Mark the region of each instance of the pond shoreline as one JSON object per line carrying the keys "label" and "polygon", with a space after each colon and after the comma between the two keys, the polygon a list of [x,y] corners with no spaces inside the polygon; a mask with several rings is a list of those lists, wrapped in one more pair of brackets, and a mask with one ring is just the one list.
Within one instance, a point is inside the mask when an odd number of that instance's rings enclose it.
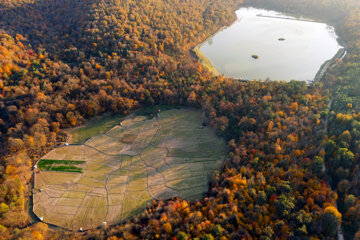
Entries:
{"label": "pond shoreline", "polygon": [[322,64],[317,73],[312,81],[313,82],[317,82],[321,80],[321,79],[326,73],[329,68],[330,67],[336,65],[336,60],[338,59],[342,59],[346,56],[347,52],[346,48],[344,47],[338,50],[338,51],[333,57]]}
{"label": "pond shoreline", "polygon": [[[215,36],[217,34],[225,29],[230,26],[222,26],[222,27],[209,36],[203,41],[201,42],[192,49],[191,51],[197,60],[204,66],[212,73],[216,76],[218,76],[222,75],[213,65],[209,59],[200,51],[200,47],[205,43]],[[236,20],[238,19],[236,19],[231,23],[230,27]]]}
{"label": "pond shoreline", "polygon": [[257,17],[271,18],[275,19],[290,20],[296,21],[311,22],[315,23],[318,22],[310,19],[302,19],[290,17],[275,16],[271,16],[267,15],[258,14]]}

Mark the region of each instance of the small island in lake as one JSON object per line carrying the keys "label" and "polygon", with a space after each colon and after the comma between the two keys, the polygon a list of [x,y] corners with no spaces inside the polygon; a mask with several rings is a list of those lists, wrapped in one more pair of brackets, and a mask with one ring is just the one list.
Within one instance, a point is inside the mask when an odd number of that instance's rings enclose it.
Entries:
{"label": "small island in lake", "polygon": [[281,41],[285,41],[285,38],[280,38],[277,40]]}
{"label": "small island in lake", "polygon": [[254,59],[258,59],[260,57],[257,55],[252,55],[253,60]]}

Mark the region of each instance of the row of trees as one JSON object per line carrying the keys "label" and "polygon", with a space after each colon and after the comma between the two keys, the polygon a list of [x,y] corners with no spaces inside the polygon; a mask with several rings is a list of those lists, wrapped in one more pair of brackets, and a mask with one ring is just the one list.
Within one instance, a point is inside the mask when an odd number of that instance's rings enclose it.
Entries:
{"label": "row of trees", "polygon": [[333,188],[337,190],[339,197],[338,203],[339,209],[343,214],[343,224],[345,235],[348,239],[355,238],[360,238],[360,171],[360,108],[360,90],[359,86],[360,82],[360,67],[358,63],[360,59],[360,37],[358,29],[360,26],[360,19],[358,14],[360,7],[356,7],[345,19],[344,37],[349,48],[348,54],[344,60],[344,64],[333,69],[333,73],[336,78],[330,76],[326,79],[331,85],[334,100],[330,115],[329,136],[326,142],[326,158],[328,166],[328,173]]}

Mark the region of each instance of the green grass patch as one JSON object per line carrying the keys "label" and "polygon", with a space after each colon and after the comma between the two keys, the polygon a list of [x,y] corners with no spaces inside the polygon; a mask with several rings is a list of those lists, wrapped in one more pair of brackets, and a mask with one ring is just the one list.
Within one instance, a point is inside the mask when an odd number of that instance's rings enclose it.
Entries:
{"label": "green grass patch", "polygon": [[78,167],[72,166],[53,166],[48,170],[53,171],[69,172],[77,172],[82,173],[82,169]]}
{"label": "green grass patch", "polygon": [[113,114],[111,115],[107,115],[103,117],[94,119],[89,121],[85,126],[77,128],[75,128],[69,131],[71,135],[70,143],[75,144],[79,144],[84,142],[93,136],[107,132],[109,130],[117,124],[123,120],[124,116],[120,114]]}
{"label": "green grass patch", "polygon": [[175,109],[181,109],[181,107],[179,106],[173,105],[161,104],[159,105],[149,106],[142,108],[136,112],[136,115],[139,116],[145,116],[149,118],[150,119],[151,119],[158,113],[159,109],[161,114],[161,111],[163,111]]}
{"label": "green grass patch", "polygon": [[41,159],[39,163],[38,164],[40,168],[41,165],[58,164],[64,164],[73,165],[77,165],[85,163],[85,161],[69,160],[59,160],[45,159]]}
{"label": "green grass patch", "polygon": [[38,164],[37,164],[40,170],[47,171],[52,171],[71,172],[77,172],[82,173],[82,168],[73,165],[79,165],[85,163],[85,161],[65,160],[42,159],[41,159]]}

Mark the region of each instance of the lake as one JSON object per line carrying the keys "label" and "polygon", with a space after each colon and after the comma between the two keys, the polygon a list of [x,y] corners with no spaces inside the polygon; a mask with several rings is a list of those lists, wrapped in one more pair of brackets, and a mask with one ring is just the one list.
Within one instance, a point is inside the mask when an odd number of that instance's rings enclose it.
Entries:
{"label": "lake", "polygon": [[212,66],[218,70],[218,72],[226,76],[239,79],[246,79],[297,80],[312,81],[323,64],[328,60],[334,57],[342,47],[337,41],[337,37],[334,28],[322,23],[298,19],[283,15],[277,12],[252,8],[242,8],[236,11],[237,19],[231,26],[220,31],[201,45],[199,49],[202,54],[210,61]]}

